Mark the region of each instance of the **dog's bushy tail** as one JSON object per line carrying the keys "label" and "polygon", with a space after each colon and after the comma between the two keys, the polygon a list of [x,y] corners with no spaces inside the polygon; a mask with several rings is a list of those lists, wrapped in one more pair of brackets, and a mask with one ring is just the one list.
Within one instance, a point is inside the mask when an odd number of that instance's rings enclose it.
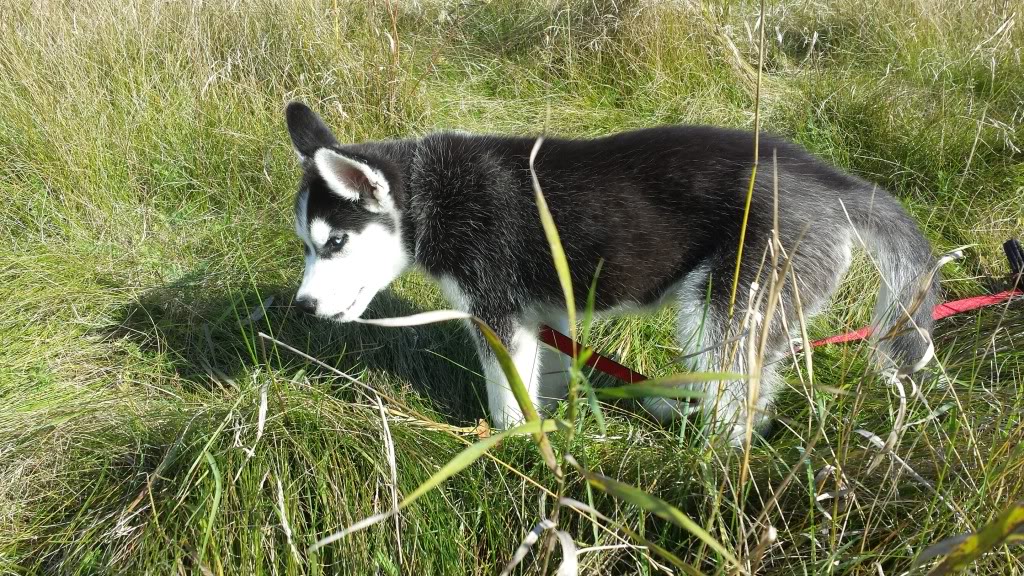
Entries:
{"label": "dog's bushy tail", "polygon": [[936,260],[929,243],[913,220],[896,199],[883,192],[870,194],[870,200],[851,209],[849,215],[857,233],[866,245],[882,276],[881,287],[875,307],[872,325],[877,359],[883,366],[896,368],[902,373],[916,372],[929,362],[933,353],[931,337],[934,322],[932,312],[939,299],[939,277]]}

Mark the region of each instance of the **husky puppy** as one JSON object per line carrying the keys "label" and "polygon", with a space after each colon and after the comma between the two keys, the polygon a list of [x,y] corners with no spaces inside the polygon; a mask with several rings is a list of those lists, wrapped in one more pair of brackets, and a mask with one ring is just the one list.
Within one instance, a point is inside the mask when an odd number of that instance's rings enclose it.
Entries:
{"label": "husky puppy", "polygon": [[[876,306],[876,335],[898,324],[914,326],[878,344],[892,367],[918,363],[927,353],[938,284],[930,245],[896,199],[872,185],[823,163],[795,144],[766,135],[760,137],[760,162],[749,212],[734,315],[730,319],[730,296],[754,151],[753,133],[702,126],[663,126],[590,139],[545,139],[536,157],[535,170],[565,248],[577,302],[584,303],[599,262],[604,262],[596,286],[596,310],[617,313],[673,302],[679,309],[678,340],[693,369],[746,373],[746,338],[741,338],[738,354],[725,345],[752,301],[758,286],[768,285],[762,264],[774,226],[774,183],[778,185],[778,236],[793,265],[777,310],[767,331],[765,360],[755,398],[748,399],[748,380],[703,383],[702,409],[736,443],[745,433],[748,419],[760,426],[782,382],[771,362],[786,355],[792,330],[799,326],[796,295],[807,318],[824,307],[851,263],[851,249],[863,240],[883,274],[883,287]],[[417,138],[341,145],[323,121],[306,105],[293,101],[285,110],[289,133],[304,170],[295,206],[296,231],[305,248],[305,269],[295,302],[304,311],[341,322],[359,318],[376,293],[414,265],[436,280],[454,307],[485,320],[508,348],[536,406],[541,408],[564,393],[566,360],[537,341],[540,323],[567,330],[563,296],[538,214],[528,161],[535,138],[441,132]],[[489,347],[473,329],[485,377],[492,423],[501,429],[517,423],[523,416]],[[686,402],[651,397],[644,406],[663,422],[695,410]],[[777,181],[773,175],[773,157],[777,157]],[[763,317],[763,305],[751,317]]]}

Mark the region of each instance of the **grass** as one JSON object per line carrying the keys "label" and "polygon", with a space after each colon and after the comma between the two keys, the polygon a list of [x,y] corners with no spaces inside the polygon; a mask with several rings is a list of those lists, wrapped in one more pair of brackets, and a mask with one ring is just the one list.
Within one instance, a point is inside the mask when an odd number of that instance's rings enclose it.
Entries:
{"label": "grass", "polygon": [[[583,136],[671,121],[752,127],[757,61],[757,2],[701,6],[683,2],[338,2],[161,3],[151,2],[31,3],[0,1],[0,178],[4,199],[0,228],[0,571],[7,573],[201,573],[494,574],[540,518],[538,486],[556,486],[528,438],[513,438],[388,521],[308,554],[315,540],[393,506],[393,495],[406,496],[477,437],[470,431],[486,406],[472,346],[456,325],[391,328],[330,325],[305,318],[288,306],[303,264],[289,215],[298,173],[283,124],[282,105],[295,97],[310,102],[346,140],[405,136],[442,128]],[[875,450],[854,430],[891,431],[899,399],[867,371],[860,344],[816,351],[814,389],[791,370],[778,434],[750,449],[750,481],[740,486],[741,454],[707,444],[691,431],[663,428],[633,414],[628,402],[605,406],[609,434],[601,438],[589,419],[567,448],[588,468],[651,493],[683,510],[746,565],[763,574],[901,574],[935,540],[979,528],[1024,495],[1024,311],[1019,304],[941,322],[935,341],[945,376],[922,381],[896,452],[925,483],[889,459],[869,471]],[[970,243],[965,260],[946,268],[943,288],[949,297],[977,294],[1006,271],[998,243],[1024,228],[1024,83],[1022,14],[1012,3],[912,0],[815,2],[768,2],[761,123],[899,195],[939,251]],[[709,574],[733,572],[720,556],[686,531],[638,507],[587,489],[581,477],[569,475],[564,491]],[[597,347],[652,376],[672,374],[671,312],[600,324],[593,335]],[[585,517],[563,510],[558,525],[589,551],[580,556],[580,573],[657,574],[665,561]],[[827,314],[811,326],[814,337],[866,322],[878,279],[860,260]],[[377,298],[370,313],[389,317],[446,306],[433,284],[414,273]],[[396,460],[394,487],[379,406],[362,389],[257,337],[262,330],[385,393]],[[1002,547],[973,565],[977,574],[1024,574],[1019,549]],[[842,485],[851,496],[819,502],[814,497]],[[263,390],[267,400],[263,434],[258,433]],[[535,557],[527,557],[524,574],[541,571]],[[778,540],[757,545],[770,525]]]}

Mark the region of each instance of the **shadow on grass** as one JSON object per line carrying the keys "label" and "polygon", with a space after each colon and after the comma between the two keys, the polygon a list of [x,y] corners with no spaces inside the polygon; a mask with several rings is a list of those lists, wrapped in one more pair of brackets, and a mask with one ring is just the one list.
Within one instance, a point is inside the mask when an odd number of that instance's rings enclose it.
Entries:
{"label": "shadow on grass", "polygon": [[[338,378],[329,371],[257,336],[261,331],[352,376],[360,377],[389,394],[404,386],[430,399],[433,408],[452,423],[467,424],[484,415],[483,389],[478,359],[469,337],[460,323],[452,322],[405,328],[386,328],[349,323],[341,324],[310,317],[291,305],[294,286],[269,285],[239,289],[217,289],[200,280],[189,278],[149,291],[117,312],[116,321],[103,329],[103,337],[122,343],[120,349],[155,361],[172,370],[177,377],[197,387],[209,387],[212,382],[211,374],[232,379],[245,377],[260,365],[288,373],[304,368],[311,376]],[[363,317],[370,318],[402,316],[424,311],[389,290],[379,293]]]}

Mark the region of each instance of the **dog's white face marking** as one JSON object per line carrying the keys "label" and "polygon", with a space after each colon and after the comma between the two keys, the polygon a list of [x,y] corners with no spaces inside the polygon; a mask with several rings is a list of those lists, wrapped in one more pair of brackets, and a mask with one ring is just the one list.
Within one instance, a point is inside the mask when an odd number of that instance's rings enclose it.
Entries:
{"label": "dog's white face marking", "polygon": [[[340,321],[348,321],[358,318],[365,310],[375,295],[401,274],[411,263],[411,258],[404,249],[396,217],[391,227],[379,222],[371,222],[358,231],[332,228],[325,220],[315,218],[307,224],[305,211],[299,211],[296,224],[297,233],[306,246],[305,267],[302,281],[297,294],[298,299],[310,299],[316,302],[315,315]],[[304,208],[302,196],[298,208]]]}
{"label": "dog's white face marking", "polygon": [[320,219],[316,219],[309,225],[309,234],[311,242],[315,247],[322,247],[327,243],[331,235],[331,227],[324,221]]}
{"label": "dog's white face marking", "polygon": [[298,306],[319,316],[341,321],[353,320],[361,315],[375,295],[413,263],[412,250],[407,251],[402,241],[401,219],[387,174],[389,163],[375,153],[373,147],[342,147],[325,123],[308,107],[294,102],[286,106],[285,114],[292,143],[305,173],[304,183],[295,205],[295,230],[305,247],[305,268],[296,298]]}

